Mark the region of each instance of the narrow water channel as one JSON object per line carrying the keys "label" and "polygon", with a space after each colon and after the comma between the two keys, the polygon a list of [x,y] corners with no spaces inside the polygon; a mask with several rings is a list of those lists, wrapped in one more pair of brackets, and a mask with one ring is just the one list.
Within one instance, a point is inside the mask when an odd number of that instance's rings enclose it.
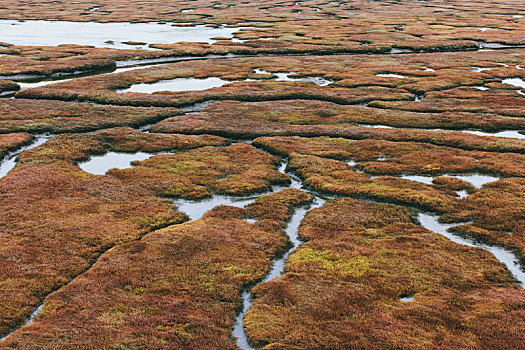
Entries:
{"label": "narrow water channel", "polygon": [[[500,178],[488,175],[474,174],[459,175],[447,174],[439,175],[439,176],[452,177],[465,181],[471,184],[474,188],[480,189],[484,185],[489,182],[498,181]],[[401,178],[404,179],[418,182],[423,183],[429,185],[433,184],[434,177],[430,176],[410,175],[402,175]]]}
{"label": "narrow water channel", "polygon": [[[273,260],[271,269],[264,279],[256,284],[267,282],[284,274],[285,270],[285,265],[288,258],[303,242],[299,238],[298,232],[300,224],[308,211],[315,208],[321,207],[326,201],[320,197],[314,196],[314,201],[309,207],[302,207],[295,210],[293,215],[286,228],[286,234],[292,246],[282,255]],[[238,315],[233,330],[233,335],[236,339],[237,344],[242,350],[250,349],[254,349],[250,344],[244,329],[244,317],[252,305],[251,298],[252,300],[251,287],[242,292],[241,296],[242,302],[242,308]]]}
{"label": "narrow water channel", "polygon": [[51,135],[39,135],[41,136],[36,136],[32,143],[28,145],[24,146],[17,150],[11,152],[7,156],[0,160],[0,179],[6,175],[16,166],[18,155],[24,151],[40,146],[50,138],[53,136]]}
{"label": "narrow water channel", "polygon": [[24,323],[15,329],[8,333],[2,337],[0,337],[0,343],[5,339],[17,329],[23,326],[30,325],[42,310],[43,306],[42,302],[31,314],[24,322]]}
{"label": "narrow water channel", "polygon": [[[464,224],[443,224],[438,221],[439,216],[418,212],[417,218],[422,227],[444,236],[455,243],[472,247],[478,247],[486,250],[493,254],[496,259],[505,265],[509,272],[518,283],[525,288],[525,271],[517,255],[513,252],[507,249],[496,246],[488,245],[467,237],[462,237],[449,231],[451,228]],[[307,212],[311,209],[321,207],[327,200],[317,195],[311,191],[307,191],[315,198],[313,203],[309,208],[304,207],[297,209],[291,219],[286,229],[286,233],[292,245],[283,255],[275,259],[269,272],[266,277],[256,284],[267,282],[284,274],[286,261],[290,255],[302,244],[298,236],[298,232],[300,224]],[[244,329],[244,319],[246,314],[252,306],[252,297],[251,290],[254,286],[250,286],[241,293],[242,308],[236,318],[232,333],[238,346],[243,350],[256,350],[250,343]],[[302,183],[299,178],[292,174],[288,174],[292,178],[296,188],[302,188]],[[469,179],[476,188],[488,179]],[[399,299],[403,302],[413,302],[413,296],[406,296]],[[280,171],[284,172],[285,167],[281,167]]]}
{"label": "narrow water channel", "polygon": [[[525,286],[525,273],[519,259],[513,252],[501,247],[488,245],[469,238],[460,236],[450,232],[450,229],[461,224],[443,224],[438,221],[439,216],[419,212],[417,218],[422,226],[447,238],[456,243],[468,246],[482,248],[492,253],[499,261],[505,265],[512,276],[519,282],[521,286]],[[201,218],[204,213],[218,205],[230,205],[238,207],[243,207],[252,202],[262,194],[274,193],[286,188],[295,188],[300,189],[304,187],[302,182],[296,175],[288,173],[292,181],[289,186],[275,186],[269,191],[252,196],[233,196],[215,195],[210,198],[198,201],[179,199],[173,201],[178,210],[187,214],[192,221]],[[308,189],[309,194],[313,196],[313,203],[295,210],[286,228],[286,234],[291,244],[290,248],[283,254],[273,260],[271,268],[266,277],[258,283],[269,281],[282,275],[285,271],[286,260],[302,243],[298,235],[299,226],[304,217],[310,209],[321,207],[328,198]],[[93,157],[86,162],[79,164],[85,170],[92,173],[105,174],[110,168],[119,167],[131,167],[131,161],[145,159],[155,155],[141,152],[134,154],[128,154],[109,152],[105,155]],[[241,296],[242,302],[242,307],[237,317],[232,333],[241,349],[253,349],[244,331],[244,318],[251,306],[251,287],[242,292]],[[40,303],[21,326],[31,324],[43,308]],[[38,146],[47,140],[51,136],[41,136],[32,144],[23,148],[25,150]],[[288,162],[284,161],[278,170],[284,173]],[[404,303],[412,301],[412,297],[408,296],[401,299]],[[20,149],[8,159],[12,159],[23,150]],[[0,341],[4,339],[17,329],[18,327],[3,337]]]}
{"label": "narrow water channel", "polygon": [[[205,26],[177,27],[170,24],[146,23],[109,23],[46,21],[23,21],[0,20],[0,32],[8,38],[10,43],[17,45],[56,45],[68,43],[120,49],[151,49],[148,45],[156,43],[172,43],[185,41],[215,43],[214,37],[229,37],[233,39],[233,34],[243,28],[213,27]],[[461,224],[441,224],[438,216],[419,212],[417,218],[423,227],[442,235],[456,243],[472,247],[477,247],[487,250],[506,266],[511,275],[519,282],[521,286],[525,286],[525,273],[517,256],[512,252],[504,248],[485,244],[451,233],[450,229]],[[314,199],[312,204],[295,210],[285,230],[291,246],[285,253],[273,260],[270,272],[258,283],[267,282],[282,275],[285,271],[286,259],[303,243],[298,236],[300,224],[308,211],[322,206],[327,200],[309,190]],[[194,220],[201,218],[204,213],[218,205],[230,205],[242,208],[257,198],[258,196],[248,196],[240,197],[217,195],[207,199],[196,201],[178,199],[174,201],[175,206]],[[132,154],[109,152],[102,156],[94,156],[86,162],[80,163],[79,167],[92,174],[103,175],[111,168],[128,168],[132,166],[131,162],[148,159],[156,154],[140,152]],[[150,92],[167,90],[174,91],[196,91],[221,86],[230,82],[213,77],[205,79],[182,79],[153,84],[138,84],[119,92]],[[242,349],[253,349],[246,336],[243,325],[244,318],[251,306],[251,288],[242,292],[242,311],[238,314],[232,335],[237,338],[237,345]],[[9,154],[0,162],[0,179],[15,167],[18,155],[22,152],[39,146],[49,139],[50,135],[37,137],[31,144]],[[123,67],[111,73],[148,67],[142,64],[153,65],[189,59],[203,59],[201,56],[187,58],[163,58],[156,60],[144,60],[117,64]],[[321,86],[329,85],[332,81],[317,77],[289,78],[290,73],[276,73],[275,81],[288,81],[307,80]],[[452,175],[471,183],[478,188],[487,182],[498,180],[494,177],[477,175]],[[476,131],[460,130],[474,134],[525,139],[525,135],[514,130],[492,134]],[[291,185],[286,187],[276,186],[269,192],[276,192],[286,188],[302,188],[303,184],[296,176],[291,175]],[[20,84],[23,89],[51,84],[61,79],[45,80]],[[31,324],[44,307],[40,303],[21,326]],[[504,80],[503,84],[508,84],[521,88],[525,88],[523,80],[518,78]],[[398,54],[411,53],[413,50],[393,48],[389,53]],[[502,44],[480,43],[481,48],[502,48]],[[394,74],[377,74],[382,77],[404,79],[408,77]],[[430,178],[412,180],[428,183]],[[413,301],[411,296],[401,299],[406,302]],[[129,41],[142,42],[138,45],[130,45]],[[279,170],[284,173],[286,166],[285,162]],[[88,11],[96,11],[99,7],[93,6]],[[0,339],[0,342],[9,336],[11,332]],[[260,70],[258,74],[269,73]],[[390,127],[369,125],[369,127]],[[212,57],[210,58],[222,58],[226,56]],[[193,11],[188,9],[181,12]],[[184,90],[177,90],[184,86]]]}
{"label": "narrow water channel", "polygon": [[[262,195],[275,193],[288,188],[301,189],[302,183],[294,175],[290,176],[291,181],[289,185],[285,186],[274,186],[268,191],[248,196],[232,196],[215,194],[211,197],[197,200],[183,199],[177,199],[173,200],[174,204],[179,211],[185,213],[191,220],[195,220],[199,219],[208,211],[219,205],[227,205],[237,207],[244,207],[258,198]],[[277,171],[284,173],[288,162],[283,162]]]}
{"label": "narrow water channel", "polygon": [[[251,78],[232,81],[233,80],[225,80],[219,77],[209,77],[205,78],[178,78],[162,80],[150,83],[140,83],[134,84],[127,88],[116,90],[116,92],[121,93],[133,92],[138,93],[147,93],[149,94],[164,91],[180,92],[189,91],[201,91],[220,87],[230,83],[245,81],[258,81],[260,80]],[[294,77],[290,75],[295,73],[281,72],[273,73],[264,71],[259,69],[254,70],[255,75],[271,75],[271,78],[262,80],[283,81],[302,81],[311,82],[319,86],[326,86],[334,82],[321,77],[307,76]]]}
{"label": "narrow water channel", "polygon": [[525,287],[525,272],[519,258],[510,250],[500,247],[486,244],[475,240],[475,239],[458,235],[449,230],[455,227],[463,224],[444,224],[439,222],[439,216],[419,212],[417,218],[421,225],[427,229],[440,234],[452,241],[459,244],[472,247],[478,247],[486,250],[493,254],[495,258],[505,265],[510,273],[522,287]]}

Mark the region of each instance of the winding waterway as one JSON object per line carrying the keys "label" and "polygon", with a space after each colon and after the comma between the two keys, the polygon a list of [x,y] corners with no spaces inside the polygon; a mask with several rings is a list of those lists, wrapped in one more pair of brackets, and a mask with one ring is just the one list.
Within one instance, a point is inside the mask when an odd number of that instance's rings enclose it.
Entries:
{"label": "winding waterway", "polygon": [[[525,286],[525,273],[518,257],[511,251],[501,247],[485,244],[470,238],[457,235],[449,231],[454,227],[463,224],[444,224],[439,222],[439,216],[426,213],[418,212],[417,218],[422,226],[447,238],[456,243],[468,246],[482,248],[493,254],[496,259],[505,265],[511,275],[518,281],[521,286]],[[304,217],[309,210],[322,206],[329,198],[309,189],[308,193],[314,198],[312,204],[296,209],[287,225],[286,234],[291,244],[290,248],[283,254],[275,258],[272,262],[272,266],[265,278],[257,283],[261,283],[269,281],[282,275],[285,271],[286,260],[302,243],[298,236],[299,226]],[[218,205],[230,205],[238,207],[244,207],[255,200],[262,193],[251,196],[235,196],[215,195],[203,200],[193,200],[177,199],[173,201],[178,210],[187,214],[192,221],[201,218],[204,213]],[[104,174],[111,168],[119,167],[123,168],[132,166],[131,161],[147,159],[155,154],[140,152],[134,154],[109,152],[104,155],[93,157],[87,161],[79,164],[82,169],[91,173]],[[237,339],[237,345],[242,349],[253,349],[244,331],[244,318],[251,306],[251,288],[247,288],[241,293],[242,305],[241,310],[237,316],[232,335]],[[287,172],[292,182],[287,186],[275,186],[269,191],[263,193],[274,193],[286,188],[304,188],[302,181],[294,174]],[[42,304],[39,304],[26,320],[23,325],[31,324],[42,309]],[[32,144],[24,148],[26,150],[42,144],[50,136],[41,136]],[[286,161],[277,169],[281,172],[285,172],[287,165]],[[401,301],[406,302],[412,301],[411,296],[402,297]],[[0,341],[7,338],[14,330],[4,336]],[[475,186],[480,186],[479,181]],[[23,151],[19,150],[16,155]]]}
{"label": "winding waterway", "polygon": [[[64,43],[71,43],[100,47],[149,49],[150,44],[173,43],[184,40],[188,41],[214,43],[213,37],[232,37],[240,28],[198,26],[188,27],[178,27],[168,24],[146,23],[111,23],[40,21],[28,21],[20,22],[0,19],[0,32],[8,37],[10,43],[18,45],[58,45]],[[518,257],[511,251],[501,247],[490,245],[452,233],[451,229],[462,224],[444,224],[439,222],[439,216],[426,213],[418,212],[417,218],[422,226],[445,237],[458,244],[485,249],[504,265],[521,286],[525,286],[525,273]],[[325,197],[313,191],[309,190],[314,199],[312,205],[296,208],[286,228],[286,234],[291,244],[290,248],[283,254],[273,260],[271,268],[265,278],[258,283],[267,282],[282,275],[285,271],[286,260],[302,243],[298,236],[299,226],[307,212],[313,208],[321,207],[326,201]],[[179,199],[173,201],[178,210],[187,214],[191,220],[197,220],[209,210],[219,205],[227,205],[243,207],[252,202],[259,196],[228,196],[216,194],[209,198],[198,201]],[[80,163],[79,167],[92,174],[103,175],[111,168],[128,168],[132,166],[131,162],[147,159],[156,154],[140,152],[132,154],[126,153],[109,152],[104,155],[91,157],[88,161]],[[200,90],[221,86],[230,82],[213,77],[205,79],[187,79],[169,82],[177,87],[163,86],[167,82],[157,83],[154,91],[150,90],[154,84],[137,84],[126,90],[132,92],[177,91]],[[166,58],[117,62],[118,69],[109,73],[133,70],[163,63],[197,59],[241,57],[233,55],[221,56]],[[237,338],[237,345],[242,349],[253,349],[249,343],[243,328],[244,318],[251,306],[251,287],[242,292],[242,309],[237,316],[232,335]],[[31,144],[9,154],[0,164],[0,179],[15,167],[18,155],[23,151],[39,146],[52,136],[39,134]],[[276,81],[307,80],[322,86],[329,85],[331,81],[316,77],[291,78],[289,73],[273,73]],[[477,175],[449,175],[468,181],[477,188],[490,181],[496,181],[496,177]],[[516,130],[504,131],[492,134],[478,131],[460,130],[464,132],[486,136],[510,137],[524,139],[525,135],[521,134]],[[71,79],[67,76],[49,80],[41,80],[20,84],[23,89],[41,86]],[[285,188],[304,188],[302,180],[290,173],[292,183],[288,186],[274,186],[272,190],[265,193],[277,192]],[[27,325],[33,322],[42,309],[40,303],[22,325]],[[505,79],[502,83],[524,88],[523,80],[519,78]],[[405,178],[429,184],[433,178],[404,176]],[[202,110],[209,101],[192,109],[186,109],[186,114]],[[404,79],[405,76],[390,74],[377,74],[382,77]],[[391,49],[390,54],[413,52],[405,49]],[[147,85],[148,91],[139,90],[138,85]],[[479,44],[484,47],[501,48],[497,45]],[[139,45],[130,45],[127,41],[144,42]],[[413,301],[411,296],[400,299],[405,302]],[[255,74],[268,74],[269,72],[257,70]],[[286,161],[279,170],[285,173]],[[187,90],[175,90],[184,84]],[[367,127],[387,127],[389,126],[370,125]],[[4,340],[11,332],[0,339]],[[76,30],[71,30],[73,23]]]}
{"label": "winding waterway", "polygon": [[[259,283],[267,282],[284,274],[285,270],[285,265],[288,258],[303,242],[299,238],[298,232],[300,224],[308,211],[315,208],[321,207],[325,202],[325,200],[319,197],[315,196],[313,202],[309,207],[302,207],[295,210],[286,228],[286,234],[292,246],[281,256],[273,260],[271,269],[270,270],[264,279],[262,279]],[[253,349],[244,330],[244,317],[252,305],[251,298],[252,300],[251,288],[247,288],[241,294],[242,304],[242,308],[237,316],[233,331],[233,335],[237,340],[237,345],[242,349]]]}

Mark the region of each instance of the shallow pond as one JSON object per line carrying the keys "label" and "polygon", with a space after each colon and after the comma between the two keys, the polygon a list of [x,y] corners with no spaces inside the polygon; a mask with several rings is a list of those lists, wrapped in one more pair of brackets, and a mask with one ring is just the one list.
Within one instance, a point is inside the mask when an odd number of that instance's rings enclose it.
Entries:
{"label": "shallow pond", "polygon": [[0,76],[0,79],[16,81],[21,86],[21,90],[43,86],[56,83],[69,81],[75,78],[98,75],[105,75],[147,68],[162,64],[193,60],[214,59],[222,59],[236,57],[244,57],[246,56],[228,54],[226,55],[213,55],[199,56],[163,57],[155,59],[149,59],[118,61],[116,62],[117,68],[115,69],[92,70],[69,72],[59,72],[47,75],[28,74],[6,75]]}
{"label": "shallow pond", "polygon": [[366,124],[356,123],[355,125],[362,127],[372,128],[385,129],[391,129],[395,127],[379,124]]}
{"label": "shallow pond", "polygon": [[117,90],[118,93],[134,92],[137,93],[146,93],[150,94],[155,92],[166,91],[180,92],[187,91],[201,91],[222,86],[232,82],[233,81],[227,81],[217,77],[211,77],[202,79],[192,78],[178,78],[167,80],[163,80],[153,83],[146,83],[132,84],[129,88]]}
{"label": "shallow pond", "polygon": [[499,179],[499,178],[493,176],[476,174],[468,175],[454,175],[446,174],[442,176],[448,176],[457,178],[470,183],[475,188],[479,189],[484,185],[487,183],[500,180]]}
{"label": "shallow pond", "polygon": [[502,80],[503,85],[504,84],[506,84],[521,88],[521,89],[525,89],[525,82],[523,79],[519,78],[510,78]]}
{"label": "shallow pond", "polygon": [[469,130],[465,130],[461,132],[469,133],[480,136],[490,136],[501,137],[510,138],[525,139],[525,134],[520,133],[520,131],[516,130],[510,130],[492,133],[477,131]]}
{"label": "shallow pond", "polygon": [[388,73],[390,74],[376,74],[376,76],[380,77],[393,78],[404,79],[408,77],[402,75],[396,74],[392,74]]}
{"label": "shallow pond", "polygon": [[290,75],[297,74],[293,72],[270,72],[260,69],[255,69],[254,72],[256,74],[269,74],[275,76],[270,80],[277,81],[309,81],[314,83],[319,86],[326,86],[332,84],[334,81],[322,77],[310,76],[301,76],[295,77]]}
{"label": "shallow pond", "polygon": [[455,129],[450,130],[433,128],[434,129],[427,129],[425,130],[434,131],[453,131],[472,134],[480,136],[499,137],[506,138],[510,138],[525,139],[525,135],[519,132],[522,130],[508,130],[497,132],[487,132],[475,130],[453,130]]}
{"label": "shallow pond", "polygon": [[427,176],[409,175],[401,175],[403,176],[399,176],[403,179],[414,181],[430,185],[433,183],[433,177]]}
{"label": "shallow pond", "polygon": [[[227,84],[242,81],[260,81],[257,79],[247,79],[231,81],[225,80],[218,77],[210,77],[206,78],[178,78],[162,80],[152,83],[142,83],[134,84],[127,88],[116,90],[119,93],[133,92],[138,93],[147,93],[149,94],[164,91],[180,92],[189,91],[200,91],[223,86]],[[270,79],[265,79],[263,80],[284,81],[309,81],[314,83],[319,86],[326,86],[334,82],[321,77],[313,77],[309,76],[303,77],[290,77],[293,73],[279,72],[281,73],[273,73],[258,69],[254,70],[255,75],[263,75],[270,74],[274,76]]]}
{"label": "shallow pond", "polygon": [[99,156],[93,156],[87,161],[79,163],[78,165],[82,170],[95,175],[104,175],[109,170],[113,168],[122,169],[131,168],[132,166],[131,162],[136,161],[141,161],[150,158],[156,154],[142,152],[132,153],[127,153],[109,152]]}
{"label": "shallow pond", "polygon": [[243,208],[248,204],[256,200],[259,196],[251,197],[245,197],[237,196],[237,197],[221,195],[214,195],[211,197],[199,200],[194,200],[178,199],[173,201],[177,210],[186,214],[192,220],[200,219],[206,212],[216,207],[217,206],[224,205]]}
{"label": "shallow pond", "polygon": [[491,70],[498,68],[500,67],[473,67],[471,70],[471,71],[476,72],[481,72]]}

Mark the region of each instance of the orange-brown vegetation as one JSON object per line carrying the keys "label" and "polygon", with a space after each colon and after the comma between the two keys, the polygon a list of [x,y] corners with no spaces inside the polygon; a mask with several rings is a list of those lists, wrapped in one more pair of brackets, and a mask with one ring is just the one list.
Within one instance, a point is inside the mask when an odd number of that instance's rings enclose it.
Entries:
{"label": "orange-brown vegetation", "polygon": [[389,176],[382,176],[372,179],[364,174],[357,172],[347,164],[341,161],[308,155],[291,154],[288,168],[294,171],[304,179],[305,184],[315,190],[332,194],[361,197],[413,206],[429,210],[441,212],[448,210],[456,199],[448,193],[443,193],[436,188],[417,182]]}
{"label": "orange-brown vegetation", "polygon": [[17,83],[7,80],[0,80],[0,93],[16,92],[17,91],[21,88],[20,87]]}
{"label": "orange-brown vegetation", "polygon": [[[300,190],[289,189],[262,197],[245,209],[223,206],[217,207],[198,220],[166,228],[149,234],[139,241],[122,244],[105,253],[90,270],[45,300],[43,310],[36,322],[13,333],[3,344],[5,348],[49,349],[64,348],[133,348],[166,349],[182,348],[195,349],[236,349],[235,343],[231,336],[231,330],[240,301],[239,294],[243,288],[263,277],[270,267],[271,259],[287,245],[283,229],[294,207],[306,204],[311,198]],[[244,218],[255,218],[256,223],[248,223]]]}
{"label": "orange-brown vegetation", "polygon": [[[523,260],[525,256],[525,139],[472,135],[475,130],[525,133],[524,95],[520,79],[525,79],[525,2],[521,0],[440,1],[296,0],[220,1],[188,0],[77,0],[73,1],[1,0],[0,19],[118,22],[153,22],[160,27],[204,25],[239,29],[230,37],[213,38],[213,42],[146,42],[150,50],[139,49],[131,24],[125,50],[66,44],[55,47],[12,45],[6,36],[0,44],[0,96],[15,96],[0,100],[0,158],[35,139],[27,133],[62,133],[39,146],[21,153],[15,167],[0,180],[0,337],[14,331],[0,346],[4,349],[236,349],[231,329],[241,305],[240,291],[253,285],[253,307],[245,316],[244,329],[254,345],[270,349],[525,349],[525,292],[487,250],[458,245],[416,224],[413,208],[437,212],[443,222],[463,222],[455,231],[514,250]],[[300,190],[288,189],[260,197],[245,208],[218,206],[194,222],[174,207],[171,198],[195,199],[259,193],[291,182],[289,176],[278,171],[279,155],[288,158],[288,170],[299,176],[311,192],[338,198],[308,212],[298,231],[305,243],[289,255],[284,276],[259,284],[274,259],[290,247],[284,229],[295,207],[307,205],[313,198]],[[81,170],[79,163],[107,152],[152,153],[151,158],[133,163],[131,167],[96,176]],[[184,80],[181,91],[123,92],[137,84],[155,84],[170,79],[209,79],[226,84],[198,92]],[[502,179],[477,187],[454,176],[485,173]],[[29,325],[23,324],[39,304],[42,311]],[[354,197],[406,206],[367,203]],[[131,129],[152,124],[151,133]],[[252,146],[235,141],[254,138]]]}
{"label": "orange-brown vegetation", "polygon": [[517,252],[523,261],[525,256],[525,178],[507,178],[484,185],[482,189],[458,202],[456,208],[442,217],[443,220],[451,222],[471,222],[470,224],[462,225],[454,229],[460,233],[474,237],[495,244],[507,247]]}
{"label": "orange-brown vegetation", "polygon": [[510,85],[504,86],[498,85],[499,89],[491,89],[490,92],[468,87],[457,88],[441,91],[434,91],[427,93],[422,101],[416,102],[410,102],[401,104],[388,101],[375,101],[369,105],[376,107],[421,112],[441,112],[446,111],[463,112],[486,113],[495,113],[517,117],[525,117],[525,112],[523,109],[523,97],[515,91],[516,87],[512,88]]}
{"label": "orange-brown vegetation", "polygon": [[[152,130],[156,132],[173,133],[198,134],[209,133],[230,137],[251,138],[262,136],[293,135],[309,137],[323,136],[340,137],[351,139],[374,139],[396,141],[406,141],[421,142],[469,150],[525,153],[525,140],[475,135],[469,133],[441,130],[398,129],[374,128],[362,126],[342,124],[316,124],[304,123],[303,118],[299,116],[287,117],[285,106],[289,101],[280,101],[270,105],[274,109],[268,116],[266,107],[261,107],[263,103],[248,105],[247,109],[255,108],[248,113],[241,107],[231,107],[236,104],[243,106],[244,104],[231,101],[224,101],[217,104],[212,104],[201,113],[179,116],[168,118],[153,126]],[[233,108],[231,113],[228,108]]]}
{"label": "orange-brown vegetation", "polygon": [[337,87],[321,88],[310,82],[275,82],[271,81],[239,82],[233,82],[225,86],[203,91],[169,92],[161,92],[148,94],[129,92],[125,94],[103,89],[86,89],[84,84],[90,84],[89,80],[81,83],[82,78],[77,80],[84,88],[76,87],[70,88],[68,83],[59,83],[37,88],[24,90],[18,93],[17,97],[28,98],[40,98],[64,100],[78,100],[106,104],[127,105],[136,106],[179,107],[210,100],[234,100],[249,101],[272,100],[305,99],[316,99],[332,101],[346,104],[359,103],[380,99],[409,100],[412,94],[400,89],[391,89],[375,86],[350,89]]}
{"label": "orange-brown vegetation", "polygon": [[[473,3],[456,0],[445,3],[438,1],[391,3],[355,1],[327,1],[311,0],[298,2],[293,0],[277,2],[272,0],[249,2],[227,1],[218,3],[201,0],[191,1],[159,1],[147,0],[137,4],[122,0],[103,0],[95,2],[88,0],[77,1],[73,3],[52,3],[42,0],[27,3],[17,0],[5,0],[0,11],[1,18],[22,19],[36,19],[107,22],[114,21],[151,22],[162,21],[180,23],[183,27],[186,23],[221,25],[226,24],[249,27],[237,36],[247,41],[243,43],[234,43],[229,40],[223,40],[217,44],[247,48],[253,47],[280,48],[289,48],[293,50],[342,50],[364,52],[385,52],[393,47],[432,51],[476,49],[479,41],[516,44],[524,43],[522,18],[512,18],[511,13],[523,13],[523,3],[519,0],[500,2],[481,1]],[[255,40],[262,37],[276,39],[264,40]],[[484,26],[488,30],[479,30]]]}
{"label": "orange-brown vegetation", "polygon": [[525,154],[470,151],[418,142],[395,142],[369,139],[363,140],[353,140],[323,137],[317,138],[285,137],[263,137],[254,140],[254,144],[275,153],[288,156],[293,153],[332,158],[343,160],[354,160],[358,169],[374,175],[393,175],[408,174],[431,175],[451,173],[485,173],[503,176],[525,176]]}
{"label": "orange-brown vegetation", "polygon": [[138,126],[156,122],[160,120],[181,113],[175,108],[151,108],[108,106],[93,104],[43,100],[11,99],[1,99],[0,104],[0,133],[27,131],[25,132],[50,132],[54,133],[67,132],[81,132],[120,126]]}
{"label": "orange-brown vegetation", "polygon": [[127,183],[138,184],[164,196],[191,198],[195,199],[210,196],[212,191],[217,193],[233,195],[243,195],[263,191],[276,184],[285,184],[289,182],[288,176],[277,171],[276,167],[279,163],[279,159],[249,145],[243,144],[234,144],[225,148],[213,147],[204,147],[186,152],[164,155],[158,155],[140,162],[136,162],[134,167],[122,170],[116,169],[111,170],[107,173]]}
{"label": "orange-brown vegetation", "polygon": [[508,129],[525,129],[525,118],[511,117],[494,114],[460,112],[422,113],[399,110],[392,110],[370,107],[362,105],[342,105],[327,101],[311,100],[288,100],[282,101],[248,102],[221,101],[211,104],[199,118],[218,118],[227,115],[239,115],[254,122],[260,120],[279,123],[286,123],[294,125],[319,125],[323,124],[334,125],[356,124],[385,125],[396,127],[415,128],[475,129],[479,129],[487,131],[496,131]]}
{"label": "orange-brown vegetation", "polygon": [[[397,101],[414,100],[414,94],[425,94],[424,99],[406,104],[417,111],[434,112],[459,111],[478,112],[516,116],[520,116],[521,96],[514,91],[506,91],[512,87],[500,83],[504,77],[518,77],[522,75],[516,66],[525,59],[520,50],[512,50],[503,54],[499,52],[490,53],[486,52],[390,55],[335,55],[328,60],[322,55],[259,57],[196,60],[173,63],[142,69],[79,79],[26,90],[19,93],[19,97],[90,100],[105,103],[141,105],[176,106],[209,99],[231,99],[251,101],[302,98],[323,100],[346,104],[354,104],[377,100],[370,105],[385,106],[400,109],[399,103],[382,103],[381,101]],[[188,77],[198,78],[217,77],[232,81],[230,85],[203,91],[140,93],[119,93],[114,91],[140,83],[152,84],[158,81]],[[312,77],[321,77],[333,80],[332,84],[324,88],[311,84],[292,82],[263,82],[275,78],[272,74],[278,72],[294,73],[289,78]],[[499,84],[489,93],[470,87],[495,83]],[[489,65],[497,66],[493,69],[477,72],[472,68]],[[505,107],[497,109],[495,104],[498,99],[504,99]],[[464,107],[459,104],[469,96],[473,100]],[[438,98],[445,98],[443,102],[433,106],[431,101]],[[262,69],[270,74],[256,74],[254,69]],[[257,80],[246,82],[232,82],[247,79]],[[432,72],[424,71],[429,66],[434,67]],[[387,74],[399,75],[404,78],[391,77]],[[293,86],[297,91],[287,91]]]}
{"label": "orange-brown vegetation", "polygon": [[[166,58],[205,57],[209,55],[225,55],[229,54],[246,55],[286,55],[295,54],[328,55],[349,53],[356,54],[368,54],[373,53],[384,54],[382,59],[374,59],[376,66],[367,64],[366,55],[356,56],[360,71],[342,76],[341,86],[351,86],[363,84],[373,84],[387,86],[403,85],[409,90],[422,92],[434,89],[450,88],[462,84],[471,85],[480,83],[488,77],[487,72],[473,73],[457,69],[472,66],[496,65],[503,61],[514,64],[524,60],[519,51],[508,56],[495,52],[483,54],[483,60],[477,59],[475,53],[461,53],[461,57],[470,58],[464,62],[457,62],[458,53],[451,52],[440,54],[409,56],[415,58],[410,62],[417,74],[408,80],[377,77],[369,74],[395,70],[411,74],[415,72],[406,69],[406,56],[400,59],[394,55],[386,55],[400,38],[396,38],[391,42],[382,42],[366,45],[364,37],[357,41],[350,40],[334,45],[332,40],[311,40],[303,43],[303,37],[281,34],[273,40],[258,40],[272,36],[271,31],[289,31],[294,29],[288,22],[274,23],[272,27],[256,24],[252,27],[241,28],[234,36],[245,39],[242,43],[223,38],[214,44],[186,42],[171,44],[152,44],[151,46],[160,50],[113,49],[71,44],[64,44],[56,47],[48,46],[23,46],[0,43],[0,74],[4,77],[18,79],[18,75],[52,76],[66,73],[78,76],[84,73],[108,73],[116,68],[118,61],[123,61],[158,58]],[[448,42],[439,40],[435,48],[415,43],[411,44],[423,51],[455,51],[463,49],[475,49],[478,45],[472,41],[460,41]],[[425,63],[440,69],[434,73],[420,72]],[[516,73],[511,69],[506,69],[502,67],[493,73]],[[379,40],[382,34],[368,35],[373,40]],[[334,25],[333,21],[327,21],[327,25]],[[14,85],[10,91],[19,89]],[[321,22],[316,21],[316,27]],[[301,31],[306,28],[296,28]]]}
{"label": "orange-brown vegetation", "polygon": [[178,54],[171,51],[119,50],[111,49],[97,48],[86,46],[66,44],[55,47],[51,46],[18,46],[6,44],[6,48],[0,48],[0,75],[14,79],[18,76],[29,78],[34,75],[39,76],[51,76],[58,73],[62,74],[67,73],[77,75],[85,71],[100,72],[110,72],[116,68],[116,61],[121,61],[137,59],[162,57]]}
{"label": "orange-brown vegetation", "polygon": [[444,191],[461,191],[463,190],[470,194],[476,191],[473,185],[466,181],[461,179],[449,176],[438,176],[433,179],[432,183],[438,188]]}
{"label": "orange-brown vegetation", "polygon": [[140,132],[128,127],[111,128],[88,133],[74,134],[62,134],[51,139],[43,145],[23,153],[19,157],[19,165],[31,164],[44,165],[60,162],[76,163],[87,159],[91,156],[104,154],[109,151],[132,153],[141,151],[151,153],[189,149],[206,146],[220,146],[229,143],[226,139],[217,136],[201,135],[159,134]]}
{"label": "orange-brown vegetation", "polygon": [[12,133],[8,134],[0,134],[0,160],[10,152],[31,141],[33,138],[32,136],[26,133]]}
{"label": "orange-brown vegetation", "polygon": [[151,230],[186,220],[186,215],[176,211],[170,202],[159,198],[139,185],[127,184],[111,176],[94,176],[83,171],[74,163],[95,153],[102,153],[108,150],[129,151],[154,151],[190,148],[205,145],[216,145],[224,143],[224,139],[212,136],[159,135],[136,132],[129,128],[119,128],[84,134],[58,136],[38,147],[20,154],[17,166],[6,176],[0,179],[0,262],[0,335],[21,323],[44,297],[90,267],[100,254],[113,246],[135,240]]}
{"label": "orange-brown vegetation", "polygon": [[[525,338],[520,331],[525,325],[525,292],[517,286],[502,265],[487,252],[477,248],[465,247],[451,242],[432,232],[411,223],[411,214],[407,209],[381,204],[372,204],[347,198],[328,201],[322,208],[309,211],[300,227],[300,234],[307,242],[289,257],[285,275],[255,287],[253,305],[245,319],[245,328],[251,341],[267,349],[395,349],[465,349],[521,348],[525,346]],[[405,303],[399,298],[414,298]]]}

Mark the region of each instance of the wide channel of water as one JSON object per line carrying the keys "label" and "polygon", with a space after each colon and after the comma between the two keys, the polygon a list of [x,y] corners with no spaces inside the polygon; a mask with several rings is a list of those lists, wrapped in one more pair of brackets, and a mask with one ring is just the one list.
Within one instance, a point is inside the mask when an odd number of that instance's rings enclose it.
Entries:
{"label": "wide channel of water", "polygon": [[178,78],[167,80],[163,80],[153,83],[146,83],[132,84],[129,88],[117,90],[118,93],[134,92],[139,93],[146,93],[150,94],[155,92],[166,91],[180,92],[185,91],[201,91],[222,86],[232,82],[231,81],[227,81],[217,77],[211,77],[202,79],[192,78]]}
{"label": "wide channel of water", "polygon": [[[174,26],[170,23],[160,24],[155,22],[143,23],[114,22],[108,23],[32,20],[22,21],[10,20],[0,20],[0,41],[6,42],[15,45],[40,46],[55,46],[63,44],[69,44],[88,45],[103,48],[128,49],[149,49],[149,44],[170,44],[180,42],[203,42],[211,44],[217,42],[211,38],[218,37],[232,38],[234,33],[240,30],[240,27],[213,27],[204,25],[186,26]],[[130,45],[125,42],[143,43],[139,45]]]}

